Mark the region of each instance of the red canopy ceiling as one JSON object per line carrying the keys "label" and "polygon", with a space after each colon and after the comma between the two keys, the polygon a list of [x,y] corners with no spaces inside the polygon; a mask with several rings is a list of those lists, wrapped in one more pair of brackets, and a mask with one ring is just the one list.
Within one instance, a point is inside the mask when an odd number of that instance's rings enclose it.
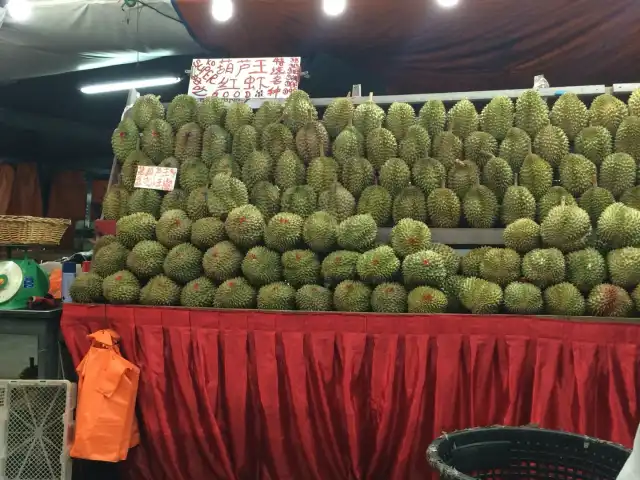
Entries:
{"label": "red canopy ceiling", "polygon": [[193,36],[205,47],[227,50],[229,57],[307,55],[315,53],[329,53],[383,77],[390,93],[411,93],[518,88],[532,84],[534,75],[543,73],[554,86],[640,81],[640,41],[640,2],[633,0],[463,0],[455,9],[443,9],[432,0],[348,0],[348,10],[341,17],[329,18],[322,13],[321,0],[235,0],[235,16],[226,24],[215,24],[210,13],[210,0],[174,0],[176,9],[188,25]]}

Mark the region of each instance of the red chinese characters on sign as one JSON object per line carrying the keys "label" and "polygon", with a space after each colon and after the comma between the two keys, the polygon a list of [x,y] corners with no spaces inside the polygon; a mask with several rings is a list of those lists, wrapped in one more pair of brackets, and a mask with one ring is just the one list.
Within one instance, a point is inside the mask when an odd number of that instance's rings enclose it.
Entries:
{"label": "red chinese characters on sign", "polygon": [[189,94],[198,98],[203,98],[211,96],[232,100],[246,100],[252,98],[285,98],[298,87],[300,72],[300,57],[276,57],[271,58],[213,59],[193,59],[189,89]]}
{"label": "red chinese characters on sign", "polygon": [[138,166],[134,186],[136,188],[142,188],[166,191],[171,191],[174,189],[177,175],[177,169],[173,168],[152,166]]}

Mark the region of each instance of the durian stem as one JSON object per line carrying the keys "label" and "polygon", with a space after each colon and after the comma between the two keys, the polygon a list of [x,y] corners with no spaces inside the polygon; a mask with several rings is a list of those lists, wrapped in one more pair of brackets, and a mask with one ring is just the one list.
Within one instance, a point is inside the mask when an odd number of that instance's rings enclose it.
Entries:
{"label": "durian stem", "polygon": [[440,189],[441,188],[446,188],[446,179],[444,176],[441,181]]}
{"label": "durian stem", "polygon": [[324,157],[324,145],[322,141],[320,141],[319,144],[319,157]]}
{"label": "durian stem", "polygon": [[592,185],[595,187],[599,186],[598,185],[597,174],[594,174],[592,177]]}
{"label": "durian stem", "polygon": [[518,173],[515,173],[514,176],[514,186],[518,186]]}
{"label": "durian stem", "polygon": [[373,102],[373,92],[370,92],[369,95],[369,101],[372,102]]}
{"label": "durian stem", "polygon": [[141,137],[139,133],[138,135],[136,145],[136,151],[140,151],[141,147]]}
{"label": "durian stem", "polygon": [[562,196],[560,202],[560,206],[564,207],[566,204],[565,196]]}

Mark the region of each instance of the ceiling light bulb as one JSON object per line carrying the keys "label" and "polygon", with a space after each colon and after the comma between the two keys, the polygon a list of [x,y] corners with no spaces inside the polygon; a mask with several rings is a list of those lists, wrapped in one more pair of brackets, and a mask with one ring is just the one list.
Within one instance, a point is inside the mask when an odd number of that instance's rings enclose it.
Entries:
{"label": "ceiling light bulb", "polygon": [[27,21],[31,17],[32,11],[32,7],[31,3],[27,0],[9,0],[6,5],[6,9],[9,16],[16,21],[21,22]]}
{"label": "ceiling light bulb", "polygon": [[337,16],[341,14],[345,11],[346,7],[346,0],[323,0],[323,8],[325,13],[329,16]]}
{"label": "ceiling light bulb", "polygon": [[437,3],[442,7],[447,8],[451,8],[457,6],[459,2],[459,0],[437,0]]}
{"label": "ceiling light bulb", "polygon": [[212,0],[212,7],[211,12],[213,17],[215,21],[220,22],[225,22],[229,20],[233,15],[233,4],[232,0]]}

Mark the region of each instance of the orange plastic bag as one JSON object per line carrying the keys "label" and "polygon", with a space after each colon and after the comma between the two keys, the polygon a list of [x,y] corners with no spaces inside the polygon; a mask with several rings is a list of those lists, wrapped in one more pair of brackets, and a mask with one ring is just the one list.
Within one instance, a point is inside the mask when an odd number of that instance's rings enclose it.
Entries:
{"label": "orange plastic bag", "polygon": [[50,282],[49,294],[53,296],[56,299],[62,299],[61,291],[62,271],[61,267],[56,269],[52,270],[49,276],[49,284]]}
{"label": "orange plastic bag", "polygon": [[135,412],[135,405],[140,373],[139,368],[121,356],[117,343],[119,337],[117,333],[111,330],[100,330],[88,336],[92,339],[92,346],[77,368],[79,380],[74,443],[70,455],[75,458],[111,462],[126,460],[129,449],[139,444],[139,432]]}

